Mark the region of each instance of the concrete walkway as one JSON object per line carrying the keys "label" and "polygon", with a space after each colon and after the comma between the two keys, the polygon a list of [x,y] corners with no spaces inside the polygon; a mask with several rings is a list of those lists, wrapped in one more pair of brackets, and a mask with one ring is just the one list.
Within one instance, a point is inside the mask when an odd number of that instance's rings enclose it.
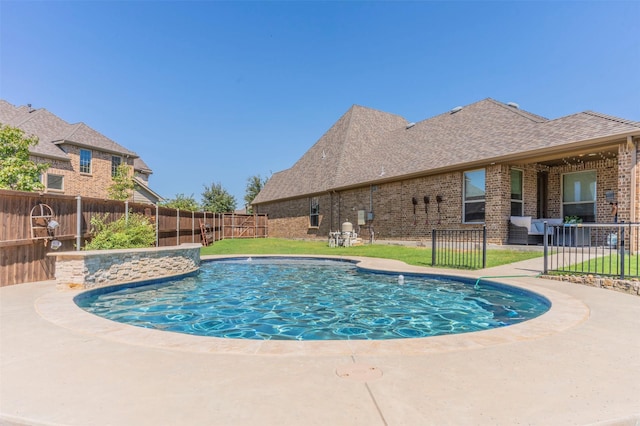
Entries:
{"label": "concrete walkway", "polygon": [[[461,335],[373,342],[253,342],[182,335],[132,327],[95,317],[77,308],[71,301],[76,292],[56,290],[53,281],[0,288],[0,425],[452,425],[589,425],[639,425],[640,417],[640,298],[602,289],[527,277],[498,280],[540,292],[553,302],[552,310],[536,319],[502,329]],[[541,258],[465,274],[469,276],[535,275],[541,268]],[[435,272],[386,260],[361,259],[364,267],[411,272]]]}

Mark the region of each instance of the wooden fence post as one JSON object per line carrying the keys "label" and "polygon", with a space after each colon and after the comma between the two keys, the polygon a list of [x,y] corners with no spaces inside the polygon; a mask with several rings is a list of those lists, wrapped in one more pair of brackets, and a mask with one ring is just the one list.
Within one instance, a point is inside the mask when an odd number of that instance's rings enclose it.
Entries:
{"label": "wooden fence post", "polygon": [[180,209],[176,209],[176,245],[180,245]]}
{"label": "wooden fence post", "polygon": [[157,202],[155,205],[155,221],[156,241],[156,247],[159,247],[159,208]]}

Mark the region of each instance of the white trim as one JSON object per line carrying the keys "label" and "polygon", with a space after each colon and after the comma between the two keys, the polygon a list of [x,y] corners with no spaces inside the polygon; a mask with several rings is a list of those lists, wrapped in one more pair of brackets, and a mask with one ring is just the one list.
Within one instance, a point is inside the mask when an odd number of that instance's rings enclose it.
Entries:
{"label": "white trim", "polygon": [[514,200],[511,196],[511,191],[510,194],[510,214],[514,214],[511,210],[511,203],[512,203],[516,202],[521,204],[521,210],[519,215],[517,216],[523,216],[524,214],[525,197],[524,188],[524,170],[520,168],[515,167],[511,167],[510,170],[510,189],[511,187],[511,171],[516,170],[514,171],[519,171],[521,174],[521,190],[522,200]]}
{"label": "white trim", "polygon": [[[486,172],[487,174],[486,168],[476,168],[478,169],[466,170],[462,172],[462,223],[467,224],[480,224],[486,222]],[[484,198],[481,200],[466,201],[466,174],[468,173],[475,172],[478,171],[484,171],[484,186],[483,190],[484,194]],[[466,221],[466,205],[472,203],[484,203],[485,207],[484,220],[478,221]]]}

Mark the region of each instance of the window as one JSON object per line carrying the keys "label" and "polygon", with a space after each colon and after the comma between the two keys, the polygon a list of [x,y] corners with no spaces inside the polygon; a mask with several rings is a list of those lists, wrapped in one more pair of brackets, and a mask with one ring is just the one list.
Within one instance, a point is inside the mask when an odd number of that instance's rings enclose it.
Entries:
{"label": "window", "polygon": [[86,150],[82,149],[80,151],[80,173],[91,174],[92,153],[90,150]]}
{"label": "window", "polygon": [[50,173],[46,174],[46,185],[47,189],[61,191],[65,190],[64,189],[64,177],[63,175],[49,174]]}
{"label": "window", "polygon": [[523,216],[523,171],[516,169],[511,169],[511,216]]}
{"label": "window", "polygon": [[463,205],[463,219],[465,223],[482,223],[485,219],[485,169],[464,172]]}
{"label": "window", "polygon": [[319,202],[318,197],[312,197],[310,201],[310,227],[318,227],[319,225]]}
{"label": "window", "polygon": [[580,218],[585,222],[595,222],[596,202],[596,170],[564,174],[562,177],[562,200],[563,216],[576,216]]}
{"label": "window", "polygon": [[118,168],[122,163],[122,157],[116,156],[112,156],[111,165],[111,173],[112,177],[115,177],[117,173],[118,169]]}

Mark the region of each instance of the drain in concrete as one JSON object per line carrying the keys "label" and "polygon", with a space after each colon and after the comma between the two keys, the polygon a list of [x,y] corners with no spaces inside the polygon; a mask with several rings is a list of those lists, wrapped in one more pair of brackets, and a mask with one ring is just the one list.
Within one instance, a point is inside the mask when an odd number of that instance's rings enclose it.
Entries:
{"label": "drain in concrete", "polygon": [[363,364],[350,364],[345,366],[339,367],[336,370],[336,374],[341,378],[353,380],[358,381],[366,382],[378,379],[383,376],[382,370],[376,367]]}

